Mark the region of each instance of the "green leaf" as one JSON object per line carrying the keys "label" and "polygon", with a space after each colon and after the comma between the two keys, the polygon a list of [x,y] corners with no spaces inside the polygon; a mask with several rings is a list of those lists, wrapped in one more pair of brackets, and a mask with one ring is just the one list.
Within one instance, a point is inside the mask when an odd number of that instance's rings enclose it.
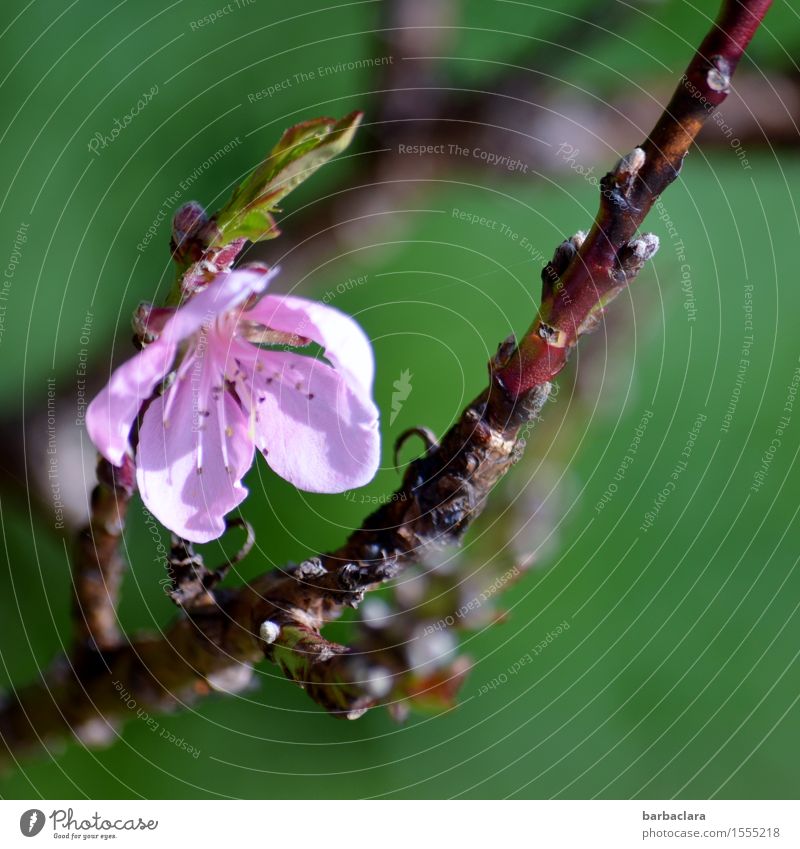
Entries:
{"label": "green leaf", "polygon": [[238,238],[246,238],[254,242],[274,238],[280,233],[272,214],[281,200],[323,165],[348,147],[364,113],[354,112],[339,120],[320,118],[301,123],[287,130],[262,164],[235,190],[231,199],[217,215],[218,235],[213,243],[216,248]]}

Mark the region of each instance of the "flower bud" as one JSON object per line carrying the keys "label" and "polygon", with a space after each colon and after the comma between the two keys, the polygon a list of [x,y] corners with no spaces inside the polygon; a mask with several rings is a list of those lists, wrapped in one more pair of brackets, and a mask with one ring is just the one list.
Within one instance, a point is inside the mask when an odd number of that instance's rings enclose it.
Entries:
{"label": "flower bud", "polygon": [[208,223],[208,217],[204,208],[198,202],[190,201],[179,208],[172,220],[172,237],[171,248],[173,255],[177,261],[185,263],[197,260],[205,248],[200,237],[201,230],[205,228]]}

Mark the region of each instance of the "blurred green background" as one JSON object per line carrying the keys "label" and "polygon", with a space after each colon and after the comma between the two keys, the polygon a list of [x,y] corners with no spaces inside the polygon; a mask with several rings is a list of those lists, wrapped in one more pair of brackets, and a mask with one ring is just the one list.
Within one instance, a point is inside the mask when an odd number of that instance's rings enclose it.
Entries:
{"label": "blurred green background", "polygon": [[[48,385],[57,391],[60,448],[76,457],[63,471],[69,516],[80,511],[93,451],[75,426],[76,372],[85,348],[93,389],[129,349],[128,315],[140,300],[162,297],[170,280],[168,213],[143,251],[136,248],[180,184],[220,148],[238,138],[235,148],[193,179],[181,196],[216,208],[289,124],[364,108],[366,124],[353,149],[284,201],[283,238],[259,247],[257,255],[287,269],[274,288],[318,297],[339,287],[334,305],[356,316],[375,343],[378,399],[384,414],[384,467],[364,494],[384,496],[399,483],[390,448],[399,432],[419,422],[441,433],[485,383],[485,362],[501,339],[528,326],[537,304],[539,268],[561,239],[591,224],[597,189],[564,160],[562,143],[580,149],[573,161],[599,175],[642,138],[716,11],[716,4],[559,2],[353,3],[234,1],[215,23],[197,25],[218,2],[14,2],[2,35],[2,256],[7,281],[0,349],[2,550],[0,578],[0,685],[32,681],[68,641],[70,579],[66,548],[40,475],[46,465]],[[647,225],[663,239],[660,253],[575,357],[501,498],[532,490],[540,501],[536,567],[502,598],[509,619],[463,638],[473,665],[456,709],[395,724],[381,708],[354,722],[334,721],[268,664],[257,669],[257,688],[234,697],[214,697],[158,722],[201,752],[196,758],[156,737],[146,724],[132,720],[114,746],[97,752],[73,743],[52,760],[30,760],[0,779],[2,797],[632,797],[796,797],[798,790],[800,595],[798,556],[800,405],[786,407],[800,357],[796,190],[800,169],[793,116],[798,115],[800,23],[789,2],[778,2],[757,37],[722,113],[739,145],[712,126]],[[294,492],[258,461],[244,513],[255,525],[260,549],[239,567],[238,581],[338,544],[370,509],[354,500]],[[173,616],[138,501],[126,536],[133,567],[125,582],[122,616],[128,630],[159,628]],[[428,143],[432,121],[421,117],[435,98],[443,115],[467,92],[474,100],[465,113],[495,135],[477,138],[468,120],[448,128],[448,140],[518,158],[526,166],[513,173],[472,157],[398,155],[398,143]],[[410,91],[389,117],[385,65],[339,70],[299,83],[296,73],[392,55],[390,84]],[[463,562],[478,570],[487,548],[506,546],[489,516],[468,540]],[[685,467],[650,528],[644,518],[671,477],[699,415],[705,416]],[[159,92],[98,156],[87,147],[97,132],[105,136],[153,85]],[[565,619],[572,626],[516,675],[507,671]],[[497,75],[531,66],[549,48],[547,67],[518,75],[509,95],[496,94]],[[390,426],[393,383],[408,369],[413,391]],[[632,462],[615,481],[642,417],[652,412]],[[785,414],[788,418],[758,491],[751,488]],[[466,224],[453,210],[479,214],[497,225]],[[739,377],[742,343],[752,334],[749,364]],[[247,97],[284,80],[291,81],[271,96]],[[391,29],[400,5],[406,42]],[[505,674],[507,682],[479,696],[482,686]],[[405,193],[385,194],[391,181],[403,181]]]}

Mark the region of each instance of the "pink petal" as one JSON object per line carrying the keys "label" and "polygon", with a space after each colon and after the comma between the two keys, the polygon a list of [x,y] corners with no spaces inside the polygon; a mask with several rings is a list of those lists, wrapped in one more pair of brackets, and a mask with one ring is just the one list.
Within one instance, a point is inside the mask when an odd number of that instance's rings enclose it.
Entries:
{"label": "pink petal", "polygon": [[[225,529],[224,516],[241,503],[248,493],[240,481],[253,462],[254,446],[248,434],[247,421],[239,405],[227,391],[212,391],[212,383],[222,378],[212,355],[207,363],[195,357],[193,364],[171,390],[175,395],[154,400],[145,413],[140,431],[137,455],[137,482],[145,505],[166,527],[185,539],[201,543],[220,537]],[[166,402],[170,417],[165,425],[163,419]]]}
{"label": "pink petal", "polygon": [[114,465],[120,466],[128,448],[130,430],[144,400],[151,396],[156,386],[170,369],[175,357],[176,345],[159,339],[115,370],[108,383],[88,406],[86,416],[87,430],[92,441],[103,456]]}
{"label": "pink petal", "polygon": [[219,275],[206,289],[199,293],[173,314],[164,324],[158,339],[121,366],[112,374],[108,384],[88,406],[86,418],[87,428],[91,439],[102,455],[115,465],[120,465],[128,448],[130,430],[143,402],[150,398],[156,386],[172,368],[178,344],[215,318],[243,303],[249,295],[262,292],[276,273],[275,269],[266,274],[250,270],[236,271]]}
{"label": "pink petal", "polygon": [[219,274],[209,285],[186,302],[165,325],[159,338],[171,341],[178,341],[184,339],[200,330],[203,325],[243,304],[251,294],[258,294],[264,291],[271,280],[279,272],[276,267],[266,274],[251,270],[238,270]]}
{"label": "pink petal", "polygon": [[237,390],[251,417],[256,442],[271,467],[280,475],[299,488],[315,492],[338,492],[364,485],[374,477],[380,458],[380,437],[378,427],[378,412],[368,393],[354,387],[335,370],[321,360],[290,353],[261,350],[240,341],[232,352],[239,357],[241,368],[237,381]]}
{"label": "pink petal", "polygon": [[367,399],[371,397],[374,374],[374,359],[371,343],[361,327],[354,319],[338,310],[325,304],[293,296],[267,295],[245,314],[246,318],[253,319],[270,328],[312,339],[325,349],[325,356],[336,368],[352,389]]}

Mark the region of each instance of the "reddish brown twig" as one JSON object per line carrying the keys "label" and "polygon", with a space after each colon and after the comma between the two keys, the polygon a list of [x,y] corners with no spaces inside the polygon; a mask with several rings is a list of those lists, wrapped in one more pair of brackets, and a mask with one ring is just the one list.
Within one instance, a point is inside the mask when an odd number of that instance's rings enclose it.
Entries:
{"label": "reddish brown twig", "polygon": [[718,18],[690,62],[669,103],[647,140],[602,180],[600,210],[592,228],[554,286],[546,279],[539,315],[499,376],[510,393],[519,395],[552,378],[563,368],[581,333],[593,327],[604,306],[629,283],[641,264],[638,260],[652,254],[656,244],[652,240],[632,240],[636,232],[660,194],[673,182],[695,137],[711,113],[724,100],[730,90],[730,80],[748,44],[770,6],[772,0],[725,0]]}

